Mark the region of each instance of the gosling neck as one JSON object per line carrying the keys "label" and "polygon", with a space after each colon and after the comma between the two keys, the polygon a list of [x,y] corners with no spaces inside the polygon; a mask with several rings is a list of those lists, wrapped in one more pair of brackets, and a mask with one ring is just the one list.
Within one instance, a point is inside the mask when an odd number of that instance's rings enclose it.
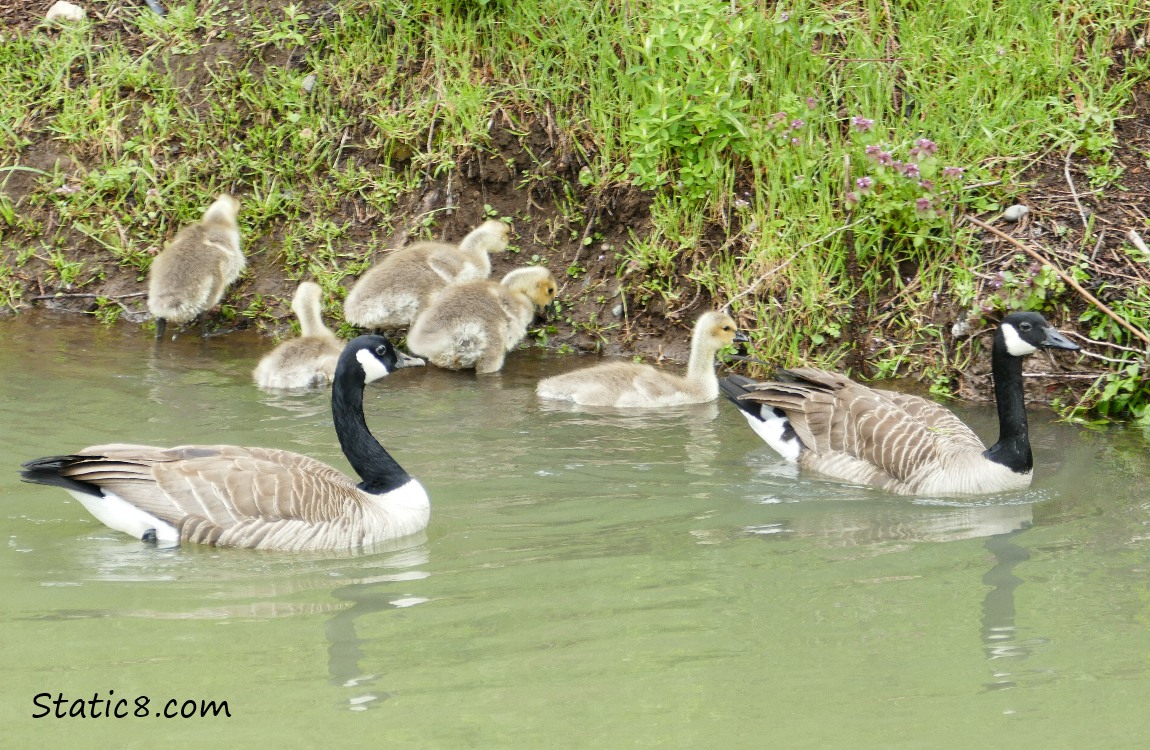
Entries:
{"label": "gosling neck", "polygon": [[315,337],[334,338],[334,334],[323,323],[321,310],[319,304],[309,301],[301,304],[294,311],[300,324],[301,336],[308,337]]}
{"label": "gosling neck", "polygon": [[718,380],[715,373],[714,360],[717,349],[703,341],[703,337],[697,333],[692,336],[691,351],[687,369],[687,379],[696,383],[712,385],[716,395],[718,391]]}

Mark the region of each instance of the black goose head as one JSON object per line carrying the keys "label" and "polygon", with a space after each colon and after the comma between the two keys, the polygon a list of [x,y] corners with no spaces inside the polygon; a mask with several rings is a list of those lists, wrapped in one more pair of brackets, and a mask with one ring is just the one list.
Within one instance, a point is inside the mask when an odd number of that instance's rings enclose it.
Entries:
{"label": "black goose head", "polygon": [[996,338],[1010,355],[1017,357],[1027,356],[1043,348],[1053,348],[1077,351],[1080,347],[1067,339],[1045,320],[1043,316],[1035,312],[1012,312],[1004,318],[996,334]]}
{"label": "black goose head", "polygon": [[366,384],[386,376],[398,369],[423,364],[422,360],[410,356],[398,351],[386,337],[378,335],[363,335],[354,339],[347,344],[340,358],[337,369],[345,371],[350,368],[360,372]]}

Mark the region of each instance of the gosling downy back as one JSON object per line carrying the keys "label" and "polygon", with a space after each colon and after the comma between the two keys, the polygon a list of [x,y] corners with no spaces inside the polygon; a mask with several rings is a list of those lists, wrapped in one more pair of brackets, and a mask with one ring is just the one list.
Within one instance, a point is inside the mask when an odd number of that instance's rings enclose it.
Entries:
{"label": "gosling downy back", "polygon": [[718,397],[719,385],[714,368],[715,355],[723,347],[746,338],[737,332],[735,320],[722,312],[706,312],[697,320],[692,335],[690,357],[685,375],[672,374],[649,365],[626,362],[605,363],[547,378],[539,382],[536,393],[542,398],[569,401],[579,405],[650,408],[709,402]]}
{"label": "gosling downy back", "polygon": [[505,250],[510,240],[510,227],[502,221],[488,220],[464,237],[458,246],[439,242],[419,242],[391,253],[362,276],[350,291],[344,306],[345,318],[354,325],[381,330],[394,330],[408,327],[434,296],[449,284],[486,279],[491,273],[490,253]]}
{"label": "gosling downy back", "polygon": [[149,270],[148,309],[157,322],[157,338],[162,337],[167,321],[186,323],[201,315],[219,303],[227,286],[236,280],[244,269],[246,261],[241,249],[239,227],[237,221],[239,202],[230,195],[222,194],[208,207],[201,221],[182,228],[164,250],[155,257]]}
{"label": "gosling downy back", "polygon": [[318,284],[311,282],[302,282],[293,297],[291,308],[300,322],[301,336],[283,342],[262,358],[252,374],[258,386],[266,388],[285,389],[324,387],[330,383],[344,345],[322,321],[322,291]]}
{"label": "gosling downy back", "polygon": [[1034,312],[1018,312],[1007,315],[995,333],[991,359],[1000,429],[999,441],[987,450],[977,435],[950,411],[921,397],[872,388],[841,375],[809,367],[782,371],[778,380],[758,383],[739,375],[726,378],[720,383],[723,393],[738,407],[756,433],[785,458],[804,468],[845,482],[872,485],[897,494],[937,496],[992,493],[1023,489],[1031,483],[1033,462],[1029,441],[1022,378],[1022,359],[1042,348],[1079,349]]}
{"label": "gosling downy back", "polygon": [[490,281],[476,281],[448,286],[418,317],[408,333],[407,343],[412,352],[441,367],[454,370],[473,368],[480,374],[498,372],[502,367],[506,352],[512,350],[522,339],[537,310],[541,310],[554,300],[558,286],[551,273],[544,267],[526,267],[513,270],[498,283]]}

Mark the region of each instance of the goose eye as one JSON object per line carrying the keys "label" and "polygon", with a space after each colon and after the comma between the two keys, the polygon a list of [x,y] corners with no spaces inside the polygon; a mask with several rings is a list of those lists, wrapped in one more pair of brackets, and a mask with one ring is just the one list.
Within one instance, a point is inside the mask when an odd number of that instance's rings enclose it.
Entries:
{"label": "goose eye", "polygon": [[1029,331],[1032,329],[1032,325],[1028,322],[1022,322],[1019,326],[1020,330],[1025,331]]}
{"label": "goose eye", "polygon": [[375,354],[379,356],[384,356],[387,351],[386,345],[380,345],[375,348]]}

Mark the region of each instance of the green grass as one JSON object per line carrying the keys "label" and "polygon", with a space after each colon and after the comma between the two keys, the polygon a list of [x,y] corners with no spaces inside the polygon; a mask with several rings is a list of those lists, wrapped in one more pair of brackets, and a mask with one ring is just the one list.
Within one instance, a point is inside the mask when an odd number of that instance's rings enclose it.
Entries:
{"label": "green grass", "polygon": [[[938,352],[931,316],[949,301],[974,307],[978,250],[960,215],[990,211],[1025,191],[1017,177],[1041,155],[1071,150],[1092,160],[1091,180],[1113,184],[1114,125],[1134,86],[1149,80],[1146,57],[1115,46],[1147,22],[1143,0],[941,0],[937,2],[731,3],[712,0],[524,0],[513,2],[389,0],[291,4],[268,13],[252,12],[243,0],[173,2],[162,20],[141,5],[117,3],[127,31],[99,33],[98,24],[4,36],[0,46],[0,166],[19,166],[26,145],[47,138],[83,166],[78,182],[61,173],[44,178],[29,204],[93,240],[116,263],[144,273],[154,249],[225,189],[242,196],[246,247],[274,255],[292,279],[315,275],[330,294],[341,295],[340,280],[360,272],[371,247],[354,247],[340,218],[350,205],[386,235],[399,202],[430,178],[451,175],[469,154],[487,149],[493,121],[520,133],[547,122],[579,169],[578,184],[559,191],[566,210],[576,216],[584,200],[632,184],[654,191],[653,231],[615,249],[630,305],[658,302],[673,311],[706,294],[756,329],[758,356],[770,362],[836,364],[849,348],[843,329],[854,308],[882,321],[885,347],[874,358],[880,373],[914,362],[920,347]],[[1020,281],[1017,296],[997,301],[1067,313],[1066,292]],[[867,147],[919,168],[917,178],[878,163]],[[847,237],[853,236],[858,273],[850,274]],[[938,151],[911,155],[923,137]],[[946,167],[963,168],[962,179],[945,180]],[[1126,306],[1138,318],[1140,299]]]}

